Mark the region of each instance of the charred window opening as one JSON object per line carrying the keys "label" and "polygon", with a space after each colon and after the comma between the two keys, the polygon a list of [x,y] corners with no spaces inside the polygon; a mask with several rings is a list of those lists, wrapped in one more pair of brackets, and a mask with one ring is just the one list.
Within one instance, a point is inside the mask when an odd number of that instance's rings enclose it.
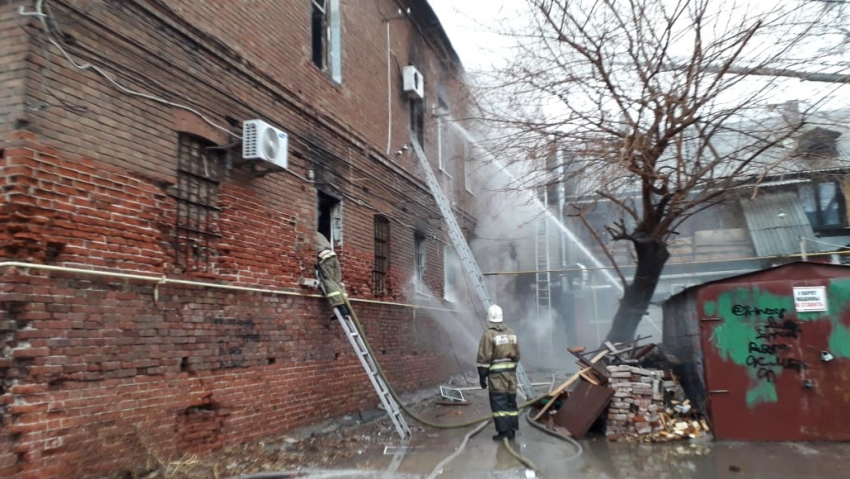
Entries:
{"label": "charred window opening", "polygon": [[173,192],[176,202],[176,217],[174,235],[175,266],[186,272],[211,272],[214,258],[217,254],[217,245],[220,238],[219,227],[220,210],[218,204],[219,187],[224,165],[223,151],[210,149],[214,144],[199,137],[187,134],[180,134],[178,144],[177,182]]}
{"label": "charred window opening", "polygon": [[332,196],[322,192],[318,192],[317,207],[317,231],[327,238],[334,249],[342,244],[342,206],[340,201]]}
{"label": "charred window opening", "polygon": [[390,227],[389,220],[377,214],[374,218],[374,241],[375,247],[374,256],[373,283],[373,296],[380,297],[386,295],[388,290],[387,282],[387,278],[389,270]]}
{"label": "charred window opening", "polygon": [[320,69],[325,70],[327,66],[327,48],[328,24],[326,12],[326,0],[311,0],[312,6],[312,61]]}
{"label": "charred window opening", "polygon": [[415,137],[420,145],[424,148],[424,120],[425,116],[424,111],[424,101],[415,100],[411,99],[409,102],[410,122],[410,128]]}
{"label": "charred window opening", "polygon": [[415,271],[414,278],[415,292],[424,293],[427,291],[425,283],[426,261],[426,238],[424,234],[417,232],[414,236],[414,267]]}

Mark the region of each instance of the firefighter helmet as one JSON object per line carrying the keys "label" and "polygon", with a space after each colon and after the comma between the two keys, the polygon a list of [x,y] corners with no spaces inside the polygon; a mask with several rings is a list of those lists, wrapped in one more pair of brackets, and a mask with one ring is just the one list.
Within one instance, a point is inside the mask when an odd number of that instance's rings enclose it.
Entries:
{"label": "firefighter helmet", "polygon": [[488,312],[488,321],[495,323],[501,323],[503,320],[503,315],[501,307],[494,304],[489,307]]}

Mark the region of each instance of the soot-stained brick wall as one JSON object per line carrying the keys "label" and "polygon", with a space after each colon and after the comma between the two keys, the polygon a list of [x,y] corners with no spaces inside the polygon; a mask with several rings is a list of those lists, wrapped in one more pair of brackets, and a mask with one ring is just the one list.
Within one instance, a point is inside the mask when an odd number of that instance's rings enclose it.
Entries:
{"label": "soot-stained brick wall", "polygon": [[[433,111],[439,89],[458,118],[463,117],[458,65],[409,19],[391,20],[390,96],[386,89],[386,17],[399,7],[393,0],[370,2],[368,8],[343,0],[343,83],[335,84],[310,61],[309,2],[251,2],[252,9],[237,4],[159,0],[90,3],[60,0],[49,2],[51,34],[78,63],[93,63],[128,89],[153,95],[193,110],[122,92],[94,70],[73,68],[47,39],[37,16],[18,16],[18,6],[33,7],[30,2],[5,2],[0,11],[0,257],[5,263],[0,276],[0,477],[95,477],[112,472],[144,470],[151,457],[172,458],[265,437],[377,404],[376,397],[324,301],[298,282],[313,275],[318,192],[326,193],[342,201],[343,241],[337,248],[350,297],[399,303],[422,300],[411,292],[415,232],[426,236],[426,284],[436,297],[442,296],[444,226],[410,151],[394,155],[408,140],[408,102],[401,90],[399,65],[416,64],[426,77],[425,149],[433,163],[439,148]],[[398,391],[408,391],[437,383],[456,368],[439,323],[455,320],[449,312],[412,309],[402,305],[354,302],[378,357]],[[185,267],[176,258],[179,177],[177,156],[181,139],[189,136],[212,146],[202,171],[216,171],[210,244],[195,248],[204,268]],[[290,133],[290,172],[269,172],[242,161],[238,139],[242,121],[258,117]],[[390,218],[390,256],[387,292],[373,295],[374,216]],[[12,262],[241,286],[289,293],[271,294],[12,266]],[[465,211],[472,196],[452,191],[463,228],[473,229],[473,219]],[[464,148],[442,148],[456,178],[462,178]]]}

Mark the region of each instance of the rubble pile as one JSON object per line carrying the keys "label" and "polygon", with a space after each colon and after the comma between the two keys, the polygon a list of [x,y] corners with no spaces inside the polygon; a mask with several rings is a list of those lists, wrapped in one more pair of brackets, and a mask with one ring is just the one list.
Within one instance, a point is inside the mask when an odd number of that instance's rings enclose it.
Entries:
{"label": "rubble pile", "polygon": [[688,438],[697,438],[710,431],[708,423],[695,412],[674,375],[670,371],[654,370],[625,365],[607,367],[610,373],[609,386],[616,391],[609,406],[606,427],[606,436],[610,441],[627,440],[640,440],[644,442],[664,442]]}
{"label": "rubble pile", "polygon": [[612,441],[664,442],[699,437],[710,431],[707,423],[692,407],[672,370],[671,360],[659,351],[656,344],[638,345],[642,337],[630,342],[614,344],[606,342],[600,350],[588,351],[582,347],[567,348],[575,356],[580,370],[551,392],[548,399],[534,416],[534,420],[556,432],[565,432],[577,439],[586,435],[600,417],[605,425],[605,436]]}
{"label": "rubble pile", "polygon": [[606,427],[606,436],[611,440],[616,440],[625,435],[644,435],[662,432],[665,428],[660,415],[664,410],[664,396],[661,390],[661,384],[665,373],[657,370],[653,371],[634,366],[622,365],[606,367],[610,373],[609,387],[615,390],[612,401],[609,406]]}

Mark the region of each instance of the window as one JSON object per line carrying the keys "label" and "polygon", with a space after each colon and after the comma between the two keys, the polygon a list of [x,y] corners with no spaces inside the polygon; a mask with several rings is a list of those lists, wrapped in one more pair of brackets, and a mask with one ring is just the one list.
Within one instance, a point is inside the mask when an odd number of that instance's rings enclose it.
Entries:
{"label": "window", "polygon": [[390,235],[389,231],[390,225],[389,221],[384,217],[379,215],[375,215],[374,220],[374,232],[375,254],[373,274],[373,295],[377,297],[383,296],[387,294],[387,277],[389,269],[389,247]]}
{"label": "window", "polygon": [[315,65],[322,70],[329,73],[335,82],[341,83],[341,42],[339,0],[311,0],[312,8],[311,24],[312,32],[312,60]]}
{"label": "window", "polygon": [[412,133],[415,137],[420,145],[424,148],[424,101],[410,99],[409,101],[410,123],[410,128]]}
{"label": "window", "polygon": [[444,297],[447,301],[454,302],[457,298],[457,288],[458,270],[460,267],[459,259],[453,247],[448,245],[444,247]]}
{"label": "window", "polygon": [[427,290],[425,282],[426,260],[426,255],[425,236],[420,233],[416,233],[414,237],[414,256],[415,270],[414,281],[415,291],[419,293],[425,293]]}
{"label": "window", "polygon": [[214,144],[199,137],[187,134],[180,134],[178,140],[177,182],[171,193],[176,201],[176,217],[174,235],[175,266],[186,272],[211,272],[213,260],[217,254],[217,245],[220,238],[219,225],[218,193],[220,178],[223,172],[223,150],[210,149]]}
{"label": "window", "polygon": [[469,145],[465,145],[464,150],[463,162],[464,176],[464,188],[468,193],[472,193],[471,188],[472,164],[474,154],[473,153],[473,148]]}
{"label": "window", "polygon": [[445,101],[439,97],[438,106],[438,111],[437,113],[439,125],[437,132],[438,138],[438,168],[446,174],[450,175],[447,165],[450,159],[450,142],[449,119],[449,110]]}
{"label": "window", "polygon": [[815,231],[845,228],[847,226],[845,200],[839,184],[835,182],[830,181],[803,185],[798,192],[804,210],[812,226]]}
{"label": "window", "polygon": [[324,235],[329,241],[333,250],[342,244],[342,228],[343,224],[342,213],[342,206],[340,200],[319,191],[317,205],[317,218],[318,232]]}

